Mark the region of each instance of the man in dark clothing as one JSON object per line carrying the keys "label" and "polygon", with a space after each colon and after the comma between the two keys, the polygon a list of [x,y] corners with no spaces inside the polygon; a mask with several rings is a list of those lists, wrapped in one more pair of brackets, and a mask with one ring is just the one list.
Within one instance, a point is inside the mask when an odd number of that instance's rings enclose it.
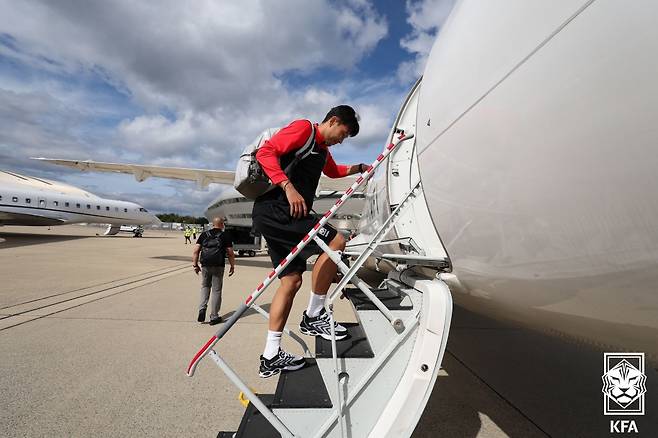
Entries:
{"label": "man in dark clothing", "polygon": [[[320,218],[310,214],[319,180],[322,173],[332,178],[342,177],[365,171],[368,165],[362,164],[349,166],[336,164],[327,148],[340,143],[348,136],[356,136],[359,130],[358,116],[352,108],[346,105],[341,105],[330,110],[321,124],[314,124],[315,129],[314,148],[311,154],[297,163],[286,175],[283,170],[294,158],[294,153],[304,145],[312,133],[312,124],[307,120],[296,120],[276,133],[259,148],[256,157],[266,174],[277,187],[256,199],[253,209],[253,222],[255,229],[265,237],[273,266],[277,266],[315,225]],[[316,242],[310,242],[306,247],[279,275],[281,283],[274,296],[270,310],[269,329],[265,348],[261,359],[259,376],[269,377],[283,370],[295,370],[304,366],[305,360],[280,349],[281,335],[289,314],[295,294],[301,287],[303,273],[306,269],[306,258],[321,251]],[[312,287],[308,308],[303,314],[299,329],[305,334],[330,339],[329,317],[324,308],[324,301],[330,285],[336,274],[337,266],[323,252],[315,263],[312,274]],[[318,230],[318,236],[334,250],[344,250],[346,240],[332,226],[326,225]],[[336,339],[342,339],[347,336],[347,330],[335,322]]]}
{"label": "man in dark clothing", "polygon": [[[200,300],[198,318],[198,322],[204,322],[209,298],[211,296],[211,310],[209,324],[214,325],[222,322],[219,314],[225,265],[225,253],[227,253],[230,265],[229,276],[233,275],[235,267],[235,257],[230,236],[224,232],[224,218],[215,217],[213,221],[213,228],[200,234],[193,251],[193,267],[196,274],[202,272],[202,285],[200,293]],[[198,267],[200,260],[202,267]],[[212,286],[212,295],[210,292]]]}

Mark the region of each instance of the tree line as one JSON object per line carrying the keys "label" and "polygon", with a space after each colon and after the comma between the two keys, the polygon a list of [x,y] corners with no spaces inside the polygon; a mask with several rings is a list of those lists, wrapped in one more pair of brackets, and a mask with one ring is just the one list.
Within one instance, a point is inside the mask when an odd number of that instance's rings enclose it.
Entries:
{"label": "tree line", "polygon": [[173,213],[166,213],[164,214],[157,214],[156,216],[163,222],[185,223],[188,224],[208,224],[208,220],[204,217],[183,216]]}

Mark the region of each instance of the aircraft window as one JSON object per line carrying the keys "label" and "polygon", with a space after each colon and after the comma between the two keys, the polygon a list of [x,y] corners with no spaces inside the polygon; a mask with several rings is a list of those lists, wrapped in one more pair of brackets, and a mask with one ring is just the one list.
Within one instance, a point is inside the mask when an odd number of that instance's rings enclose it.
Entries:
{"label": "aircraft window", "polygon": [[58,206],[59,205],[58,201],[53,201],[54,206]]}
{"label": "aircraft window", "polygon": [[96,206],[97,210],[100,210],[102,208],[100,207],[102,206],[98,205]]}
{"label": "aircraft window", "polygon": [[2,199],[2,195],[0,195],[0,202]]}
{"label": "aircraft window", "polygon": [[144,208],[139,208],[139,211],[142,212],[146,212],[148,211]]}
{"label": "aircraft window", "polygon": [[39,206],[41,207],[45,207],[46,205],[46,201],[44,200],[39,200]]}
{"label": "aircraft window", "polygon": [[108,206],[106,206],[106,211],[110,211],[110,207]]}
{"label": "aircraft window", "polygon": [[26,198],[25,201],[28,205],[29,204],[31,203],[31,199],[30,198]]}
{"label": "aircraft window", "polygon": [[76,208],[81,208],[81,205],[78,203],[76,203]]}
{"label": "aircraft window", "polygon": [[69,202],[65,202],[65,207],[69,207],[70,205],[70,203]]}
{"label": "aircraft window", "polygon": [[18,197],[12,197],[12,201],[14,202],[18,202]]}
{"label": "aircraft window", "polygon": [[87,209],[91,209],[91,205],[89,204],[87,204],[86,207]]}
{"label": "aircraft window", "polygon": [[126,212],[127,214],[128,210],[127,208],[126,208],[124,208],[124,212]]}

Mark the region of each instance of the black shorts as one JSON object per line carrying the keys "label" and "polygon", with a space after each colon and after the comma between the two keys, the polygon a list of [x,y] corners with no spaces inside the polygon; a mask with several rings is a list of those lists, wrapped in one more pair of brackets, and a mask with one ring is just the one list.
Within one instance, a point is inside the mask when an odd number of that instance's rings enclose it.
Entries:
{"label": "black shorts", "polygon": [[[252,215],[254,228],[265,238],[273,267],[277,267],[280,263],[314,226],[322,216],[309,215],[300,219],[291,218],[288,204],[280,200],[255,201]],[[279,278],[294,272],[304,272],[306,268],[306,261],[310,256],[322,252],[315,241],[310,241],[306,246],[279,275]],[[318,230],[317,236],[327,244],[332,241],[337,234],[337,230],[328,224]]]}

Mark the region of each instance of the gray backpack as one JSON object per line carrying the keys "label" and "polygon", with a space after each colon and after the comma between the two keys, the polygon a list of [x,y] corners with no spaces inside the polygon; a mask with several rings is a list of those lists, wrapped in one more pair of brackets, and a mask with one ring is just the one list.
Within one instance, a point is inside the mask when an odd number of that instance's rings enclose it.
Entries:
{"label": "gray backpack", "polygon": [[[244,149],[239,159],[236,167],[234,183],[235,189],[247,198],[251,199],[255,199],[275,187],[265,173],[256,158],[256,154],[259,148],[270,138],[280,130],[276,128],[269,128],[264,131],[250,144]],[[302,147],[295,152],[295,159],[283,170],[286,174],[301,160],[305,158],[312,152],[315,145],[315,127],[311,121],[309,121],[312,128],[310,136]]]}

